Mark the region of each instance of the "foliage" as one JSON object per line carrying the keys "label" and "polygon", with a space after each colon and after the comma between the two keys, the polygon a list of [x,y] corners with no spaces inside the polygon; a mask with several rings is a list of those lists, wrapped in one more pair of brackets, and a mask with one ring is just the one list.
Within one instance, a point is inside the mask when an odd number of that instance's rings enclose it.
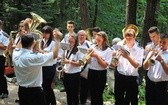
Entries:
{"label": "foliage", "polygon": [[[4,20],[4,25],[5,29],[4,30],[8,32],[12,30],[16,30],[19,22],[20,21],[28,17],[31,17],[30,12],[35,12],[46,20],[50,26],[55,27],[61,28],[61,29],[65,34],[66,32],[66,21],[69,20],[73,20],[77,23],[76,26],[76,33],[80,28],[81,30],[81,21],[79,5],[79,0],[63,0],[65,6],[64,10],[60,10],[61,6],[61,4],[60,6],[61,0],[2,0],[2,2],[0,5],[0,19]],[[111,41],[113,37],[118,37],[122,38],[122,32],[121,32],[125,25],[125,17],[126,1],[120,0],[98,0],[98,12],[97,17],[96,26],[98,26],[108,34]],[[158,23],[158,27],[160,28],[161,32],[168,32],[168,9],[167,11],[168,5],[168,1],[166,0],[160,0],[160,5],[158,9],[158,15],[157,19]],[[137,24],[140,29],[140,34],[137,38],[143,37],[143,35],[141,35],[143,24],[144,17],[146,6],[146,1],[144,0],[137,0],[137,15],[136,20]],[[92,23],[91,29],[93,26],[93,21],[95,14],[95,6],[96,0],[87,0],[89,13],[89,19],[91,25]],[[63,17],[60,17],[60,16],[62,12]]]}

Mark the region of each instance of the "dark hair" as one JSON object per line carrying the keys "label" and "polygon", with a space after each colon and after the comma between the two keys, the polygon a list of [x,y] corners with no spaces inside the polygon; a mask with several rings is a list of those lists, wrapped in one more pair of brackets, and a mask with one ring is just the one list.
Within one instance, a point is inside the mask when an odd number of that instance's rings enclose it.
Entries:
{"label": "dark hair", "polygon": [[31,47],[32,43],[33,45],[34,38],[34,34],[36,33],[29,33],[27,34],[22,36],[21,39],[21,43],[23,48],[27,48]]}
{"label": "dark hair", "polygon": [[75,25],[75,22],[71,20],[70,20],[66,22],[68,23],[66,24],[71,24]]}
{"label": "dark hair", "polygon": [[[73,35],[73,36],[75,40],[75,44],[72,50],[72,54],[76,54],[76,53],[78,50],[77,45],[78,47],[78,39],[77,35]],[[75,33],[74,32],[74,34],[75,34]]]}
{"label": "dark hair", "polygon": [[108,36],[107,35],[104,31],[101,31],[97,33],[98,36],[102,36],[103,40],[102,50],[106,50],[109,46]]}
{"label": "dark hair", "polygon": [[158,28],[155,26],[151,27],[150,27],[148,31],[148,33],[154,33],[155,32],[159,34],[160,33]]}
{"label": "dark hair", "polygon": [[98,27],[95,27],[91,30],[97,32],[101,31],[102,30]]}
{"label": "dark hair", "polygon": [[[52,41],[53,39],[53,30],[51,26],[44,26],[42,30],[42,33],[49,33],[50,35],[49,39],[46,44],[47,46],[48,47]],[[42,40],[41,45],[41,49],[43,47],[44,43]]]}
{"label": "dark hair", "polygon": [[168,38],[168,34],[164,33],[160,35],[160,37],[161,39]]}

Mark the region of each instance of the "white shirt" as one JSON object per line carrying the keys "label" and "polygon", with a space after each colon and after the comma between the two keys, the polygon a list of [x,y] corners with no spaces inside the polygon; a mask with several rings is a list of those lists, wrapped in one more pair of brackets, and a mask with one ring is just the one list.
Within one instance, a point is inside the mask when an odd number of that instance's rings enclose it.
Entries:
{"label": "white shirt", "polygon": [[[164,81],[168,81],[168,76],[163,69],[162,66],[159,61],[155,60],[155,65],[154,66],[150,66],[148,69],[148,73],[147,74],[150,80],[156,82]],[[162,52],[161,56],[166,64],[168,64],[168,48],[167,50]]]}
{"label": "white shirt", "polygon": [[[69,37],[70,33],[69,33],[65,34],[65,35],[61,42],[64,43],[69,43]],[[76,34],[74,31],[73,34]]]}
{"label": "white shirt", "polygon": [[143,59],[144,53],[144,49],[138,46],[136,42],[132,48],[128,48],[128,47],[127,45],[123,45],[123,41],[120,42],[116,44],[119,45],[120,45],[124,47],[128,52],[129,50],[130,56],[130,57],[138,63],[140,65],[136,68],[134,68],[129,61],[125,58],[121,56],[119,57],[119,61],[117,67],[118,72],[123,75],[130,76],[136,76],[140,75],[138,73],[138,68],[142,66]]}
{"label": "white shirt", "polygon": [[[69,74],[81,72],[81,66],[77,66],[70,64],[65,64],[64,69],[65,74],[66,73],[70,73]],[[81,52],[77,51],[76,54],[71,54],[69,58],[68,59],[72,61],[78,61],[82,59],[83,58],[83,54]],[[69,57],[69,55],[71,51],[69,51],[68,55]]]}
{"label": "white shirt", "polygon": [[[9,42],[9,38],[7,38],[7,37],[3,35],[2,30],[0,32],[0,43],[4,45],[4,46],[8,46]],[[1,49],[0,50],[0,55],[3,55],[3,51],[5,50]]]}
{"label": "white shirt", "polygon": [[[98,56],[102,58],[108,65],[110,65],[112,57],[112,50],[109,48],[107,48],[107,49],[103,51],[97,47],[93,47],[96,45],[92,46],[94,51],[98,54]],[[106,68],[104,68],[100,65],[95,57],[91,57],[91,64],[90,62],[89,67],[90,69],[99,70],[106,70],[109,66]]]}
{"label": "white shirt", "polygon": [[159,45],[154,45],[154,43],[152,42],[151,42],[147,43],[147,45],[145,46],[144,57],[145,59],[146,57],[151,50],[156,49],[156,50],[160,48]]}
{"label": "white shirt", "polygon": [[[90,41],[86,40],[85,40],[83,44],[81,44],[79,43],[80,46],[86,48],[86,49],[90,48],[92,43]],[[88,70],[89,68],[89,64],[86,64],[88,65],[84,68]],[[82,52],[83,56],[85,55],[83,54]]]}
{"label": "white shirt", "polygon": [[[48,45],[50,46],[44,47],[44,49],[43,50],[48,53],[53,51],[54,47],[55,49],[55,43],[56,43],[53,39],[50,44]],[[48,62],[47,66],[53,66],[51,65],[56,64],[57,60],[57,59],[53,60],[50,60],[52,61]],[[46,42],[43,38],[44,45],[43,46],[46,46],[47,40]]]}
{"label": "white shirt", "polygon": [[46,66],[44,65],[46,64],[51,60],[53,60],[53,52],[48,53],[44,54],[38,53],[34,53],[30,50],[22,48],[19,50],[14,49],[13,53],[12,58],[13,63],[16,76],[18,84],[21,86],[26,87],[41,87],[42,83],[42,66]]}

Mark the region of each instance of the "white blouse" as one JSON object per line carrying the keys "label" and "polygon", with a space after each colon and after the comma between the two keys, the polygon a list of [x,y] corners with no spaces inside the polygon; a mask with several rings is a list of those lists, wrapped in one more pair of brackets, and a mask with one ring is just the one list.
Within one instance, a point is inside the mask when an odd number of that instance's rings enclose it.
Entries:
{"label": "white blouse", "polygon": [[124,47],[128,52],[129,50],[130,56],[130,57],[138,63],[139,65],[137,68],[133,67],[129,61],[125,58],[121,56],[119,57],[119,61],[117,67],[118,72],[123,75],[130,76],[136,76],[140,75],[138,73],[138,68],[142,66],[143,59],[144,53],[144,49],[138,46],[136,42],[132,48],[128,48],[128,47],[127,45],[123,45],[123,42],[122,41],[117,44],[120,45]]}
{"label": "white blouse", "polygon": [[[105,50],[104,51],[96,47],[92,46],[94,51],[98,54],[98,56],[102,58],[108,65],[110,65],[112,57],[112,50],[109,48],[108,48]],[[107,66],[107,68],[103,68],[98,62],[98,60],[94,57],[91,58],[91,64],[90,62],[89,67],[90,69],[99,70],[105,70],[110,66]]]}

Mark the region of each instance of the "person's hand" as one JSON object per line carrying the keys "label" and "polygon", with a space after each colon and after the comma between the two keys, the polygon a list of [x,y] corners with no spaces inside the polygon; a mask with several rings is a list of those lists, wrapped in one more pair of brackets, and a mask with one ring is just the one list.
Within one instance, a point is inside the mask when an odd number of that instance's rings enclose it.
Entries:
{"label": "person's hand", "polygon": [[128,58],[129,56],[128,52],[124,51],[126,50],[120,49],[119,52],[121,55],[122,56],[125,58]]}
{"label": "person's hand", "polygon": [[62,63],[65,64],[71,63],[70,62],[70,60],[69,60],[65,58],[66,59],[62,59]]}

